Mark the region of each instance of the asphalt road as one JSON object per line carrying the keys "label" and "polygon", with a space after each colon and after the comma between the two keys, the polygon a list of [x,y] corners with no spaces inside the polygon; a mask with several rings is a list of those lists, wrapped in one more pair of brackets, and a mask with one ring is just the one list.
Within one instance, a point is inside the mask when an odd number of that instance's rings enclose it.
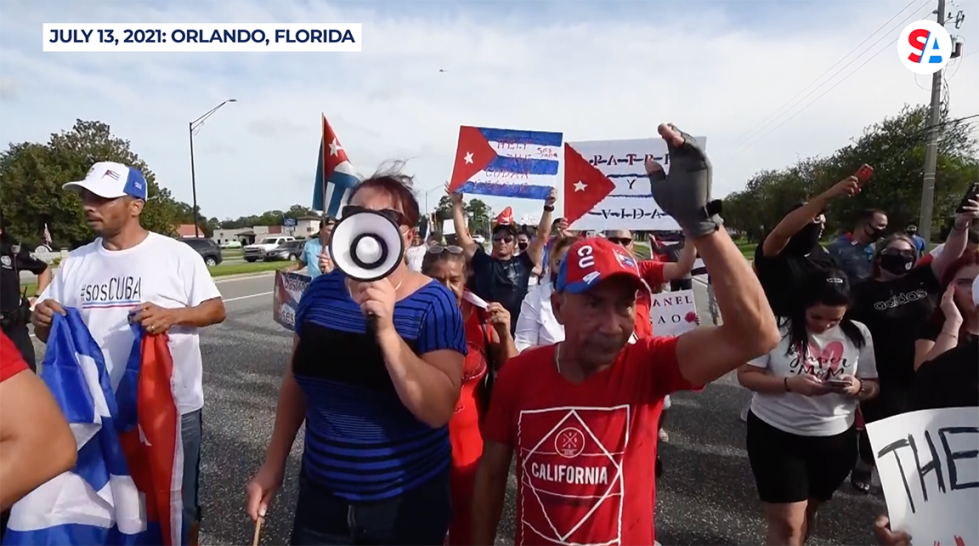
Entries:
{"label": "asphalt road", "polygon": [[[244,512],[244,485],[261,463],[273,427],[280,377],[290,355],[291,335],[271,319],[272,276],[218,281],[218,285],[227,302],[228,320],[202,333],[205,399],[201,491],[203,510],[202,545],[237,545],[251,543],[254,527]],[[764,540],[765,526],[744,447],[745,430],[737,415],[750,396],[730,375],[708,386],[703,392],[674,394],[667,427],[671,441],[660,446],[667,473],[657,482],[657,540],[665,546],[678,545],[761,544]],[[858,495],[846,483],[820,514],[811,545],[873,544],[872,527],[875,516],[885,507],[878,487],[871,496]],[[297,493],[302,430],[292,452],[282,488],[263,527],[261,544],[288,544]],[[516,480],[512,477],[497,544],[512,544]],[[709,324],[704,286],[698,282],[695,287],[703,324]],[[39,360],[44,348],[39,344]]]}

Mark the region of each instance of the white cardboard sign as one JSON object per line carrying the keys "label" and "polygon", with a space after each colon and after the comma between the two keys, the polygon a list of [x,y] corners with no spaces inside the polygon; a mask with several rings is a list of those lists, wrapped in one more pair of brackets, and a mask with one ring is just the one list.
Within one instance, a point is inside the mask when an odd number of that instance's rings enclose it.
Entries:
{"label": "white cardboard sign", "polygon": [[650,318],[654,335],[659,336],[677,336],[696,328],[697,309],[693,289],[673,292],[665,292],[652,295]]}
{"label": "white cardboard sign", "polygon": [[976,521],[979,510],[979,408],[950,408],[906,413],[866,425],[881,481],[892,529],[906,531],[912,536],[914,543],[931,546],[950,546],[979,544],[979,526]]}
{"label": "white cardboard sign", "polygon": [[[679,231],[679,225],[659,207],[652,196],[650,184],[645,173],[645,159],[650,156],[669,172],[670,164],[668,151],[665,141],[660,138],[590,141],[569,143],[582,157],[599,170],[615,184],[616,189],[589,212],[572,224],[569,229],[602,231],[612,229]],[[706,137],[695,137],[702,148],[706,151]]]}

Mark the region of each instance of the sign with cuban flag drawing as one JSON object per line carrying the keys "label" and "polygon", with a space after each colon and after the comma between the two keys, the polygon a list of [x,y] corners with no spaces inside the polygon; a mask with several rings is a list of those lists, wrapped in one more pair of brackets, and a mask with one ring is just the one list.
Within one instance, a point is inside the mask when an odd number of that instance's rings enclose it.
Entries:
{"label": "sign with cuban flag drawing", "polygon": [[557,185],[563,138],[562,133],[484,128],[461,126],[453,171],[449,186],[449,191],[490,196],[545,200],[553,187]]}
{"label": "sign with cuban flag drawing", "polygon": [[[566,143],[564,193],[565,216],[572,230],[597,230],[622,229],[652,231],[680,231],[679,225],[658,206],[654,199],[648,178],[645,173],[645,159],[650,158],[660,163],[669,173],[670,163],[666,142],[659,138],[622,140],[590,141]],[[702,148],[706,150],[706,137],[695,137]]]}
{"label": "sign with cuban flag drawing", "polygon": [[329,217],[338,218],[343,204],[347,201],[350,191],[361,182],[348,159],[347,154],[325,116],[322,115],[322,137],[319,152],[312,208],[316,210],[324,211]]}

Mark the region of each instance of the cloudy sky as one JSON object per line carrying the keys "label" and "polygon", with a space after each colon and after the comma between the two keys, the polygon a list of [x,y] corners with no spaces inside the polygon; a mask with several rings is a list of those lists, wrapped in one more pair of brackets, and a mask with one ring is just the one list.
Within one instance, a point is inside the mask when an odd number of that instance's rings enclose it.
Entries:
{"label": "cloudy sky", "polygon": [[[719,196],[740,189],[755,171],[788,165],[800,157],[831,153],[864,127],[909,104],[927,103],[930,77],[913,75],[900,64],[894,42],[905,24],[929,15],[936,3],[928,0],[657,2],[350,2],[227,0],[218,2],[78,1],[3,0],[0,11],[0,142],[45,141],[50,133],[70,128],[76,118],[108,122],[116,135],[125,138],[178,199],[191,202],[187,123],[227,98],[238,99],[211,118],[195,138],[199,205],[207,216],[232,217],[311,201],[321,111],[327,115],[359,172],[370,173],[384,160],[405,159],[422,196],[433,208],[451,171],[459,125],[562,131],[567,141],[653,137],[657,122],[671,121],[692,133],[707,136]],[[210,53],[150,54],[42,53],[41,24],[46,22],[181,23],[363,23],[363,53]],[[949,0],[949,11],[968,13],[961,29],[950,31],[965,38],[965,57],[953,61],[948,74],[953,118],[979,113],[979,42],[979,0]],[[517,214],[539,210],[539,202],[521,202]],[[838,61],[870,36],[851,56]]]}

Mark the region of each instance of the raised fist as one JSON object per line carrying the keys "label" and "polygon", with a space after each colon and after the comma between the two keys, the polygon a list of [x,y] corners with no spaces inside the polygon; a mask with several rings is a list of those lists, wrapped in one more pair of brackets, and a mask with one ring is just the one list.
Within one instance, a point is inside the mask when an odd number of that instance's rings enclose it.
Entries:
{"label": "raised fist", "polygon": [[688,134],[681,131],[671,124],[661,124],[658,129],[660,135],[666,141],[671,161],[670,171],[668,176],[661,165],[651,159],[646,159],[646,169],[651,185],[653,195],[658,205],[668,214],[673,217],[689,236],[696,239],[717,231],[723,222],[720,216],[720,201],[710,202],[711,182],[711,163],[694,138]]}

